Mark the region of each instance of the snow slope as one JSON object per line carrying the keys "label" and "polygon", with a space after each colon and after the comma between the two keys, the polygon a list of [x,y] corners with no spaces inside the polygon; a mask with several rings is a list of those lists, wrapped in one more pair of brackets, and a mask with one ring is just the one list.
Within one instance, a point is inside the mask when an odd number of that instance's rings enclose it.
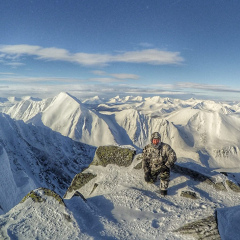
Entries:
{"label": "snow slope", "polygon": [[1,192],[0,197],[0,213],[6,212],[10,210],[17,202],[16,196],[18,196],[18,188],[14,180],[13,174],[11,170],[9,161],[8,156],[4,148],[0,145],[0,166],[1,164],[0,173],[0,184],[1,182],[0,189]]}
{"label": "snow slope", "polygon": [[0,199],[0,205],[3,212],[6,212],[20,201],[29,191],[41,186],[55,190],[59,194],[63,194],[75,174],[88,165],[92,158],[96,147],[89,146],[72,140],[47,128],[37,127],[27,124],[22,121],[16,121],[12,119],[7,115],[0,113],[0,159],[1,163]]}
{"label": "snow slope", "polygon": [[[109,239],[122,239],[138,240],[159,239],[180,240],[195,239],[191,236],[183,235],[173,231],[186,224],[213,215],[216,209],[225,209],[239,205],[239,193],[234,192],[227,187],[227,191],[218,191],[212,186],[202,182],[195,180],[188,176],[172,172],[169,190],[169,195],[164,198],[154,191],[159,190],[159,181],[155,184],[147,184],[144,180],[143,171],[134,168],[141,160],[141,155],[137,155],[134,159],[133,163],[128,167],[121,167],[110,164],[105,167],[99,166],[91,166],[87,171],[98,175],[93,179],[84,187],[79,190],[88,201],[83,201],[81,197],[76,196],[70,199],[64,199],[66,208],[50,198],[43,195],[41,191],[37,190],[34,191],[47,200],[43,203],[37,203],[28,198],[25,202],[19,204],[10,211],[4,215],[0,216],[0,232],[3,236],[7,236],[18,239]],[[187,190],[194,191],[198,197],[196,200],[185,198],[180,196],[181,192]],[[205,174],[207,173],[220,181],[227,179],[224,175],[218,174],[205,169]],[[236,236],[238,229],[233,229],[229,236]],[[195,164],[195,170],[202,171],[202,166]],[[223,225],[227,215],[223,213],[221,220]],[[184,166],[185,162],[179,160],[178,164]],[[232,229],[230,225],[228,229],[224,228],[225,234],[227,230]],[[93,191],[93,187],[97,183],[98,187]]]}

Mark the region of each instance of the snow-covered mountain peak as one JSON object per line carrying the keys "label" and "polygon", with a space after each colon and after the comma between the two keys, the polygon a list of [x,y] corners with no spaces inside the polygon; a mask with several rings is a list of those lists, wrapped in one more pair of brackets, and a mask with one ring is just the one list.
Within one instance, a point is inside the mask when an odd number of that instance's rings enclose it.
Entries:
{"label": "snow-covered mountain peak", "polygon": [[75,97],[70,94],[66,92],[63,92],[59,93],[56,97],[55,96],[53,100],[56,104],[56,102],[62,103],[66,101],[67,104],[76,102],[77,104],[81,104],[81,101]]}
{"label": "snow-covered mountain peak", "polygon": [[36,101],[40,101],[43,99],[39,98],[35,98],[30,96],[26,96],[22,97],[22,100],[29,100]]}
{"label": "snow-covered mountain peak", "polygon": [[89,99],[85,99],[84,101],[81,101],[85,104],[92,104],[93,105],[100,104],[104,103],[103,99],[98,96],[95,96]]}
{"label": "snow-covered mountain peak", "polygon": [[159,96],[153,96],[155,97],[151,97],[145,98],[146,101],[150,101],[155,103],[159,103],[162,102],[162,98]]}
{"label": "snow-covered mountain peak", "polygon": [[217,103],[213,101],[211,101],[207,100],[209,101],[204,101],[198,102],[195,106],[194,104],[193,109],[197,109],[205,111],[218,112],[223,114],[227,114],[235,112],[234,111],[231,107],[231,106],[225,104]]}

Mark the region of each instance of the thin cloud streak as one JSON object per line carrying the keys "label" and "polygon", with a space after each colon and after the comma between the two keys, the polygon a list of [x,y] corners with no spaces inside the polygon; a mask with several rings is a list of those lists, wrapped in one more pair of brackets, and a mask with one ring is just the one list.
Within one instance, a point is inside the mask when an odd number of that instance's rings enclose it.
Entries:
{"label": "thin cloud streak", "polygon": [[130,79],[135,80],[139,79],[139,76],[134,74],[130,74],[123,73],[119,74],[111,74],[109,75],[119,79]]}
{"label": "thin cloud streak", "polygon": [[103,78],[90,78],[89,81],[96,82],[107,83],[111,83],[118,82],[121,80],[114,78],[110,78],[107,77]]}
{"label": "thin cloud streak", "polygon": [[161,51],[157,49],[150,49],[138,51],[133,51],[125,52],[113,55],[114,54],[101,54],[79,53],[71,53],[67,50],[53,47],[51,48],[44,48],[39,46],[23,45],[0,45],[1,58],[6,59],[11,58],[15,60],[23,56],[34,56],[38,59],[42,60],[55,61],[63,61],[77,63],[83,66],[105,66],[113,62],[134,63],[140,64],[161,65],[173,65],[180,64],[184,62],[184,58],[180,56],[180,52]]}
{"label": "thin cloud streak", "polygon": [[14,75],[14,73],[8,72],[0,72],[0,75]]}
{"label": "thin cloud streak", "polygon": [[240,89],[234,89],[227,87],[229,86],[219,85],[214,85],[202,84],[187,82],[181,82],[183,83],[178,83],[174,85],[173,84],[173,88],[186,89],[195,89],[211,91],[218,92],[227,92],[240,93]]}
{"label": "thin cloud streak", "polygon": [[20,76],[12,77],[6,76],[8,77],[0,77],[0,84],[1,82],[18,83],[22,84],[31,83],[38,83],[38,84],[43,86],[43,87],[49,84],[53,83],[57,85],[59,84],[61,87],[61,84],[73,83],[86,82],[88,81],[84,79],[75,78],[57,77],[28,77]]}
{"label": "thin cloud streak", "polygon": [[[140,76],[135,74],[125,73],[111,73],[111,74],[104,71],[98,70],[94,70],[96,71],[92,71],[93,74],[98,76],[113,77],[114,79],[123,80],[136,80],[140,78]],[[115,80],[114,81],[115,83]]]}

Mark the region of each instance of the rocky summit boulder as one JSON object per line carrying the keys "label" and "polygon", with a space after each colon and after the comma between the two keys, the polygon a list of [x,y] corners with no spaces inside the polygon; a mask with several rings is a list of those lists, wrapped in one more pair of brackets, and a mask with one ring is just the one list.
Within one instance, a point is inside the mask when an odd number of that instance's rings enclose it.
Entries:
{"label": "rocky summit boulder", "polygon": [[119,166],[123,166],[126,167],[130,166],[136,153],[136,151],[132,149],[119,147],[117,146],[101,146],[97,148],[93,161],[90,165],[94,165],[98,166],[98,165],[106,167],[109,164],[115,164]]}
{"label": "rocky summit boulder", "polygon": [[[98,189],[102,194],[105,193],[106,186],[107,182],[111,182],[111,185],[117,184],[116,178],[123,174],[128,174],[128,176],[132,176],[134,174],[129,172],[132,168],[131,169],[132,164],[134,169],[134,164],[138,164],[139,160],[137,158],[136,163],[133,161],[137,152],[131,147],[105,146],[99,146],[96,151],[93,160],[87,169],[76,175],[72,181],[71,185],[69,187],[64,196],[65,199],[71,199],[77,193],[81,193],[86,198],[91,195]],[[121,169],[123,168],[127,168],[123,171]],[[126,177],[122,177],[123,179],[127,179]]]}
{"label": "rocky summit boulder", "polygon": [[196,222],[189,223],[178,229],[173,232],[178,232],[182,234],[189,235],[193,237],[195,238],[193,239],[203,240],[207,239],[208,240],[221,240],[218,229],[217,224],[216,216],[214,215],[213,215],[206,218],[195,221]]}

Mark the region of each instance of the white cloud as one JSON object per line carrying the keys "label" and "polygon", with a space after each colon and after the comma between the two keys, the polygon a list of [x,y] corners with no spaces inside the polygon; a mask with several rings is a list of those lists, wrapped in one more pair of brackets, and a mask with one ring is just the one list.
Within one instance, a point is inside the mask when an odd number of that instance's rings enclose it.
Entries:
{"label": "white cloud", "polygon": [[[53,84],[71,83],[78,83],[80,82],[87,81],[87,80],[75,78],[57,77],[34,77],[16,76],[7,76],[3,77],[4,76],[0,77],[0,82],[2,81],[12,83],[18,83],[22,84],[31,83],[40,83],[44,86],[46,83],[50,84],[55,83]],[[5,75],[4,73],[1,75]],[[11,73],[8,74],[11,75]]]}
{"label": "white cloud", "polygon": [[104,78],[93,78],[89,79],[89,81],[98,82],[105,83],[109,83],[118,82],[121,80],[114,78],[110,78],[106,77]]}
{"label": "white cloud", "polygon": [[112,76],[119,79],[131,79],[135,80],[139,79],[139,76],[134,74],[131,74],[122,73],[118,74],[109,74]]}
{"label": "white cloud", "polygon": [[14,73],[8,72],[0,72],[0,75],[14,75]]}
{"label": "white cloud", "polygon": [[111,73],[111,74],[104,71],[98,70],[92,71],[93,74],[100,76],[105,76],[105,78],[93,78],[89,80],[91,80],[95,79],[95,81],[106,82],[114,82],[128,80],[135,80],[139,79],[139,75],[127,73]]}
{"label": "white cloud", "polygon": [[156,49],[146,49],[148,50],[126,52],[122,54],[118,54],[118,55],[112,57],[112,61],[118,62],[137,63],[145,63],[155,65],[175,64],[179,64],[183,62],[184,60],[180,55],[180,53],[178,52],[161,51]]}
{"label": "white cloud", "polygon": [[240,92],[240,89],[234,89],[229,87],[225,85],[215,85],[203,84],[188,82],[181,82],[174,85],[174,88],[183,89],[195,89],[211,91],[218,92],[231,92],[235,93]]}
{"label": "white cloud", "polygon": [[53,48],[44,48],[39,46],[23,45],[0,45],[0,52],[3,59],[11,58],[15,59],[19,58],[23,56],[34,56],[38,59],[53,61],[64,61],[77,63],[84,66],[104,66],[109,64],[112,62],[138,63],[142,63],[155,65],[172,64],[179,64],[184,61],[179,52],[161,51],[157,49],[150,49],[138,51],[132,51],[116,54],[101,54],[79,53],[70,53],[67,49]]}

